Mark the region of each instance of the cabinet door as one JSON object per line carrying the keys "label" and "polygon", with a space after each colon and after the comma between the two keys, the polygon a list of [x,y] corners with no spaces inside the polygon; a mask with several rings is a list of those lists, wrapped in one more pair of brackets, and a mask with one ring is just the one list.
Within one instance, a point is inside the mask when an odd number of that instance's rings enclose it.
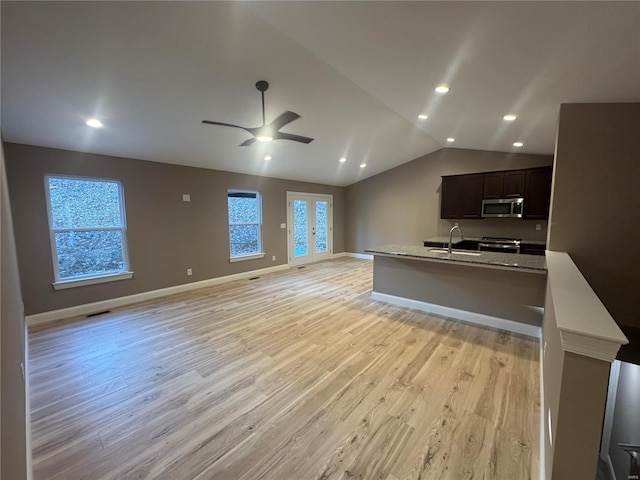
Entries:
{"label": "cabinet door", "polygon": [[504,179],[503,188],[504,198],[514,197],[512,198],[524,197],[524,189],[525,185],[526,171],[522,170],[517,171],[508,171],[504,172]]}
{"label": "cabinet door", "polygon": [[484,176],[483,199],[498,199],[503,198],[503,185],[505,174],[505,172],[493,172],[489,173],[485,173]]}
{"label": "cabinet door", "polygon": [[545,167],[526,170],[523,218],[528,219],[548,219],[550,200],[552,172],[551,167]]}
{"label": "cabinet door", "polygon": [[541,255],[545,255],[546,245],[542,244],[530,244],[522,243],[520,246],[520,254]]}
{"label": "cabinet door", "polygon": [[484,181],[484,174],[478,174],[464,175],[460,177],[462,183],[461,187],[462,195],[462,218],[482,218],[482,201]]}
{"label": "cabinet door", "polygon": [[446,177],[442,177],[441,196],[441,219],[453,219],[462,218],[463,206],[463,201],[461,193],[462,182],[460,180],[462,176],[450,176]]}

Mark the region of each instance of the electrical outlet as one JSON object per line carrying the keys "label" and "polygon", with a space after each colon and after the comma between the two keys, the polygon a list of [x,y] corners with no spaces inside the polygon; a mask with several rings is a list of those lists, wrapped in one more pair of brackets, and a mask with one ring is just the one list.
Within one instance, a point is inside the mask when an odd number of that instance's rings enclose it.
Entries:
{"label": "electrical outlet", "polygon": [[281,223],[280,226],[281,229],[286,229],[286,223]]}
{"label": "electrical outlet", "polygon": [[276,261],[276,256],[274,256],[276,255],[272,256],[272,261]]}
{"label": "electrical outlet", "polygon": [[184,202],[190,202],[190,194],[183,194],[182,197]]}
{"label": "electrical outlet", "polygon": [[192,270],[193,269],[189,268],[187,270],[187,276],[191,276],[192,274]]}
{"label": "electrical outlet", "polygon": [[460,226],[459,225],[458,222],[455,222],[454,225],[456,227]]}
{"label": "electrical outlet", "polygon": [[541,230],[541,224],[536,224],[536,230],[539,231]]}

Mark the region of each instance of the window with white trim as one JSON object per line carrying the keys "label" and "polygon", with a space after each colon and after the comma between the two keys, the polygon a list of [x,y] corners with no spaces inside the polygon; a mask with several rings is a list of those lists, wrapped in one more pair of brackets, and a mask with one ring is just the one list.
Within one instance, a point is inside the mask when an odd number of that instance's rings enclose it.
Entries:
{"label": "window with white trim", "polygon": [[46,175],[45,180],[51,242],[56,283],[72,283],[84,280],[105,278],[125,274],[130,278],[126,234],[126,225],[123,188],[118,180]]}
{"label": "window with white trim", "polygon": [[238,259],[245,259],[265,256],[262,252],[262,244],[261,201],[259,192],[232,190],[228,190],[228,199],[229,234],[230,242],[230,254],[231,260]]}

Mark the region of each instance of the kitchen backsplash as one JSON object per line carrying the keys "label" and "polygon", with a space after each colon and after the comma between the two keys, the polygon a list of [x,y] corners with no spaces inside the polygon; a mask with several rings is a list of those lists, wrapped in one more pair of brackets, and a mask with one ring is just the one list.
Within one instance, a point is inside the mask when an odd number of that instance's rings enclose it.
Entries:
{"label": "kitchen backsplash", "polygon": [[[478,237],[487,236],[498,237],[519,238],[527,240],[546,241],[548,221],[544,220],[527,220],[507,218],[500,218],[488,219],[460,220],[445,220],[439,219],[437,236],[448,235],[449,231],[454,224],[457,222],[465,237]],[[540,230],[536,230],[536,225],[540,225]]]}

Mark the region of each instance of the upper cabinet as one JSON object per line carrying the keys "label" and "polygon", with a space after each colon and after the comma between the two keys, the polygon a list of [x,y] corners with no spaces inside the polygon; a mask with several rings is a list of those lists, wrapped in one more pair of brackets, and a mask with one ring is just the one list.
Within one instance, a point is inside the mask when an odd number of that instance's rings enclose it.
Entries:
{"label": "upper cabinet", "polygon": [[523,218],[528,219],[547,219],[549,214],[552,176],[552,167],[545,167],[526,170],[525,191],[523,210]]}
{"label": "upper cabinet", "polygon": [[464,175],[446,176],[442,177],[441,203],[441,219],[465,219],[482,218],[482,199],[523,198],[523,219],[547,219],[550,200],[552,167],[542,167],[522,170],[491,172]]}
{"label": "upper cabinet", "polygon": [[484,182],[483,199],[519,198],[524,196],[525,184],[525,170],[490,172],[484,174]]}
{"label": "upper cabinet", "polygon": [[481,210],[483,190],[484,174],[471,174],[469,175],[461,175],[442,177],[441,202],[441,218],[448,219],[456,219],[469,218],[467,219],[481,218]]}

